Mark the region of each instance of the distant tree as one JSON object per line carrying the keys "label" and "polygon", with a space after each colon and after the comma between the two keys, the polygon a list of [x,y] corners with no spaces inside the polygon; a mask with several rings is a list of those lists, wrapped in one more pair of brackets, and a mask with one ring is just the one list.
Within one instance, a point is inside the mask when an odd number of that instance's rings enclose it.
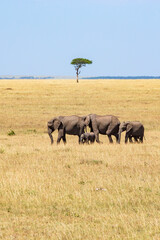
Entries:
{"label": "distant tree", "polygon": [[72,60],[71,63],[73,65],[74,65],[76,72],[77,80],[77,84],[79,82],[78,79],[78,77],[80,73],[80,68],[84,66],[86,66],[86,64],[92,64],[92,61],[84,58],[76,58]]}

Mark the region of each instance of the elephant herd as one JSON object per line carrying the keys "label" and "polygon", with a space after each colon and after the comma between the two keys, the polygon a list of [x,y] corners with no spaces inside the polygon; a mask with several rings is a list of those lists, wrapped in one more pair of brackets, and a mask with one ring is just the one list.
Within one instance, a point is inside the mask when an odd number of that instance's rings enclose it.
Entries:
{"label": "elephant herd", "polygon": [[[101,143],[99,139],[99,134],[106,135],[107,135],[110,143],[114,143],[113,142],[112,136],[115,136],[117,144],[118,143],[120,143],[121,139],[121,133],[126,130],[125,139],[125,143],[129,142],[133,142],[133,138],[135,142],[143,142],[144,132],[144,127],[141,122],[135,121],[133,122],[129,121],[120,123],[119,119],[115,116],[111,115],[106,115],[102,116],[94,114],[88,114],[90,115],[80,117],[75,115],[71,116],[59,116],[54,118],[49,121],[47,125],[48,129],[48,133],[51,140],[51,144],[53,144],[53,140],[52,133],[53,132],[57,129],[58,129],[58,134],[57,143],[60,143],[61,139],[62,139],[65,144],[66,142],[66,134],[71,135],[77,135],[79,139],[79,143],[89,142],[92,143],[95,141],[98,143]],[[85,132],[87,125],[90,129],[90,133]]]}

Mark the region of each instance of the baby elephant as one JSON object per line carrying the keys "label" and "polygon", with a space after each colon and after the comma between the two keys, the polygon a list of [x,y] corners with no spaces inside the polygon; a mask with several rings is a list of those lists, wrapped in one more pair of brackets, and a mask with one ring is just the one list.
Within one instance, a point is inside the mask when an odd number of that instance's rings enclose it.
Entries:
{"label": "baby elephant", "polygon": [[89,132],[91,133],[85,132],[87,133],[83,133],[80,138],[80,141],[83,143],[88,143],[89,145],[89,142],[92,143],[96,142],[95,141],[95,136],[94,132]]}
{"label": "baby elephant", "polygon": [[130,143],[131,141],[132,143],[132,139],[133,137],[136,142],[140,142],[143,143],[144,132],[144,128],[143,124],[137,121],[131,122],[127,121],[129,122],[122,122],[119,127],[119,142],[120,144],[121,134],[124,131],[126,131],[125,139],[125,143],[127,143],[129,138]]}

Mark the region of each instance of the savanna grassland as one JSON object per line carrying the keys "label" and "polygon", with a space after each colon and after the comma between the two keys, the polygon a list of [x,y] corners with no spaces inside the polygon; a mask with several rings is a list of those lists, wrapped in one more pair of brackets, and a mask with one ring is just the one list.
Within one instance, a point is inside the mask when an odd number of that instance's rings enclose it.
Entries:
{"label": "savanna grassland", "polygon": [[[79,85],[73,80],[1,80],[0,85],[0,239],[8,240],[105,240],[131,239],[160,240],[160,80],[80,80]],[[63,143],[57,146],[55,141],[51,147],[46,125],[48,120],[55,116],[62,115],[86,115],[90,113],[105,114],[112,114],[118,116],[120,121],[131,120],[139,120],[145,125],[145,139],[143,144],[124,144],[124,132],[120,144],[109,144],[108,137],[100,135],[100,139],[104,144],[78,145],[78,137],[67,135],[67,143],[64,147]],[[54,141],[57,137],[57,130],[53,135]],[[7,134],[15,132],[12,136]]]}

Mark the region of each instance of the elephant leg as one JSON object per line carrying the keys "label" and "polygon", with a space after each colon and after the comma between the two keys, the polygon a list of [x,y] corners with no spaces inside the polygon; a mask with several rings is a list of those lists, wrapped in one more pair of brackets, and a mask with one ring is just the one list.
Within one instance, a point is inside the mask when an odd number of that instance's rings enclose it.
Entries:
{"label": "elephant leg", "polygon": [[62,136],[63,142],[65,145],[66,143],[66,135],[64,134],[63,138]]}
{"label": "elephant leg", "polygon": [[106,130],[106,135],[107,135],[110,143],[113,143],[113,140],[111,136],[112,134],[113,128],[112,124],[110,124],[107,131]]}
{"label": "elephant leg", "polygon": [[125,143],[129,142],[128,141],[129,136],[126,132],[125,139]]}
{"label": "elephant leg", "polygon": [[84,139],[81,139],[80,141],[83,145],[85,141],[84,140]]}
{"label": "elephant leg", "polygon": [[96,141],[97,143],[103,143],[101,142],[100,142],[99,137],[99,131],[97,129],[95,132],[94,130]]}
{"label": "elephant leg", "polygon": [[119,133],[115,134],[116,139],[116,143],[119,143],[118,138],[119,140],[119,135],[118,134]]}
{"label": "elephant leg", "polygon": [[112,139],[111,135],[108,135],[109,142],[112,143],[113,143],[113,139]]}
{"label": "elephant leg", "polygon": [[63,129],[60,129],[58,132],[57,144],[59,144],[61,140],[64,136]]}
{"label": "elephant leg", "polygon": [[93,144],[94,143],[94,139],[90,139],[90,143]]}
{"label": "elephant leg", "polygon": [[129,136],[129,142],[132,143],[133,143],[132,138],[132,136]]}
{"label": "elephant leg", "polygon": [[79,136],[79,144],[82,143],[86,142],[85,141],[84,135],[82,139],[81,137],[82,133],[83,135],[85,131],[84,132],[85,128],[84,126],[80,128],[78,138]]}
{"label": "elephant leg", "polygon": [[135,136],[134,138],[135,142],[138,142],[138,137]]}
{"label": "elephant leg", "polygon": [[84,139],[80,139],[82,138],[80,136],[82,135],[78,136],[79,138],[78,142],[80,143],[78,144],[84,143]]}
{"label": "elephant leg", "polygon": [[125,139],[125,143],[129,142],[128,141],[128,138],[131,138],[132,141],[132,131],[131,130],[127,132],[126,131]]}
{"label": "elephant leg", "polygon": [[59,144],[61,140],[61,137],[58,137],[57,140],[57,144]]}
{"label": "elephant leg", "polygon": [[139,136],[141,137],[139,138],[141,143],[143,143],[143,136]]}
{"label": "elephant leg", "polygon": [[85,142],[88,144],[89,144],[89,139],[87,137]]}

